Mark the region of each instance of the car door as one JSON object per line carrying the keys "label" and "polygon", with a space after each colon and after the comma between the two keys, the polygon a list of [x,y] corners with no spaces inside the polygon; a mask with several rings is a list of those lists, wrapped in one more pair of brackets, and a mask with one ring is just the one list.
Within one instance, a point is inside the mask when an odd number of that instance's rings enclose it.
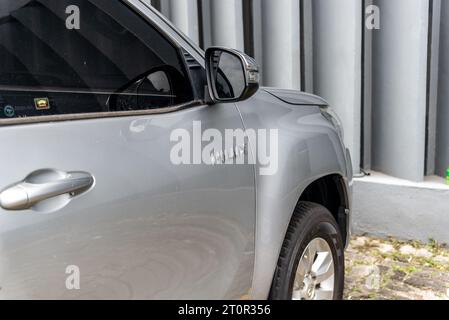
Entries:
{"label": "car door", "polygon": [[[210,157],[230,146],[228,142],[202,140],[200,136],[209,129],[224,136],[226,130],[242,130],[242,122],[235,104],[204,105],[200,103],[179,47],[122,2],[105,0],[4,0],[0,5],[0,171],[0,299],[246,299],[251,286],[254,258],[255,208],[254,169],[251,165],[212,164],[203,148],[208,141]],[[247,148],[233,140],[230,147]]]}

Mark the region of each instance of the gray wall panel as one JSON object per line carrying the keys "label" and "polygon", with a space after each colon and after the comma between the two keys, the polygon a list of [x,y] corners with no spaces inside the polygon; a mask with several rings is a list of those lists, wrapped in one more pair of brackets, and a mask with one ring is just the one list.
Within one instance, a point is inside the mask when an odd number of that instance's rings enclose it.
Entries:
{"label": "gray wall panel", "polygon": [[431,20],[429,24],[431,27],[429,34],[429,44],[428,79],[428,87],[427,128],[426,170],[426,175],[431,175],[435,174],[436,150],[437,128],[437,106],[439,74],[439,57],[441,14],[441,0],[433,0],[431,8]]}
{"label": "gray wall panel", "polygon": [[440,175],[445,176],[446,170],[449,166],[449,1],[442,1],[441,23],[440,64],[439,68],[440,72],[439,83],[438,111],[437,149],[436,166],[437,173]]}
{"label": "gray wall panel", "polygon": [[[195,43],[199,44],[199,34],[198,11],[198,0],[169,0],[170,6],[170,18],[173,23],[183,32],[192,39]],[[164,1],[167,2],[167,0]]]}
{"label": "gray wall panel", "polygon": [[300,50],[300,10],[299,1],[295,0],[261,0],[262,26],[262,32],[263,38],[262,42],[263,52],[263,59],[262,64],[264,71],[264,84],[268,86],[296,89],[301,89]]}
{"label": "gray wall panel", "polygon": [[237,49],[244,52],[244,39],[243,24],[242,5],[241,0],[210,0],[211,29],[212,45],[217,46],[225,46]]}
{"label": "gray wall panel", "polygon": [[427,0],[379,0],[374,2],[380,7],[381,17],[381,29],[373,34],[373,168],[394,176],[415,181],[420,181],[424,179],[426,112],[428,21],[429,4]]}
{"label": "gray wall panel", "polygon": [[321,0],[313,0],[314,74],[314,87],[315,93],[324,97],[335,109],[343,121],[345,132],[345,142],[351,152],[353,160],[353,167],[357,173],[360,167],[361,143],[361,80],[362,72],[361,68],[362,40],[362,0],[341,0],[337,1]]}

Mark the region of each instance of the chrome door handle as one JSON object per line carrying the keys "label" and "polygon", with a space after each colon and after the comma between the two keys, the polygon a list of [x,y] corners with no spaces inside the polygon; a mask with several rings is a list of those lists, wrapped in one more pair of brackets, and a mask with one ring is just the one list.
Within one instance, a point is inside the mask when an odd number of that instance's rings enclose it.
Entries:
{"label": "chrome door handle", "polygon": [[30,175],[25,180],[6,189],[0,193],[0,207],[6,210],[14,211],[31,209],[34,206],[46,200],[67,194],[73,197],[82,193],[90,189],[94,183],[94,179],[90,174],[83,172],[71,172],[67,173],[50,170],[41,170]]}

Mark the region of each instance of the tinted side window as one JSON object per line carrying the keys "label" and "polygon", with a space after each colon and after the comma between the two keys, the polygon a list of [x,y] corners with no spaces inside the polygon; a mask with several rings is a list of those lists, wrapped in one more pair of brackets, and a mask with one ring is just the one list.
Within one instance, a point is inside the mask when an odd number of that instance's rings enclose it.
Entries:
{"label": "tinted side window", "polygon": [[168,107],[193,100],[192,90],[179,51],[156,30],[120,1],[100,0],[1,0],[0,8],[0,118],[11,118],[63,114],[141,110]]}

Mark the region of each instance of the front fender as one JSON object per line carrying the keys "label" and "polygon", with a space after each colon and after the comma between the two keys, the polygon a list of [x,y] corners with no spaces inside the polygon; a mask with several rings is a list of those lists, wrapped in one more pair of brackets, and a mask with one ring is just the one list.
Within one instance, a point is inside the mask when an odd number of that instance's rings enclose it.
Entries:
{"label": "front fender", "polygon": [[[278,170],[275,174],[266,176],[260,175],[261,169],[259,162],[255,165],[256,175],[256,228],[255,265],[252,295],[253,299],[267,299],[270,291],[272,280],[283,242],[295,208],[302,193],[312,182],[325,176],[336,174],[345,177],[349,177],[345,149],[338,133],[329,121],[325,119],[318,106],[295,106],[285,103],[263,91],[259,91],[255,97],[238,105],[246,129],[258,130],[263,129],[278,129]],[[257,141],[251,136],[249,142],[252,156],[257,155]]]}

